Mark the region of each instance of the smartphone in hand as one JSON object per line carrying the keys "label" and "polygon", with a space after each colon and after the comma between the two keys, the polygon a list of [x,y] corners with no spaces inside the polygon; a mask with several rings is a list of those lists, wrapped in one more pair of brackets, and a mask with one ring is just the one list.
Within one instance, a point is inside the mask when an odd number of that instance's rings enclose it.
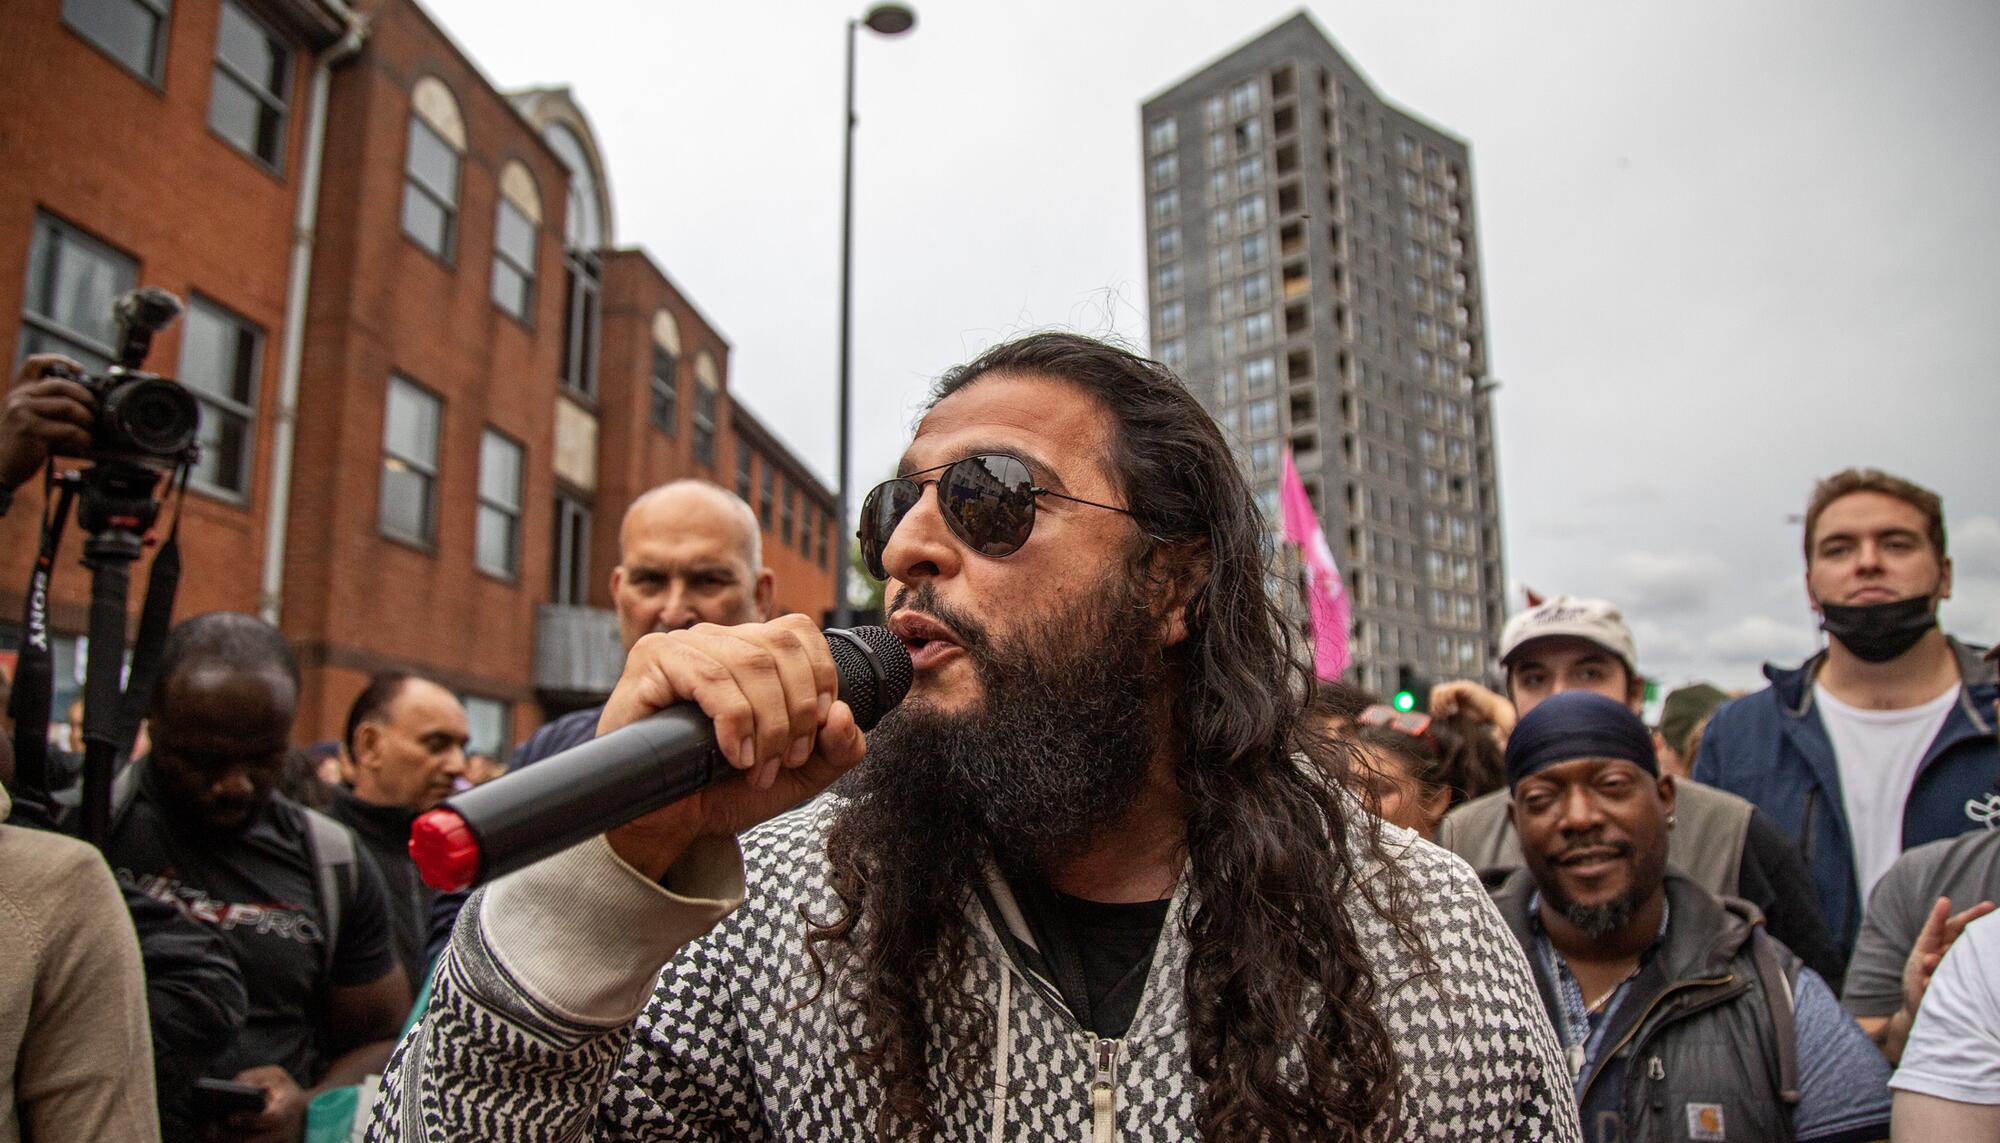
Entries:
{"label": "smartphone in hand", "polygon": [[196,1081],[193,1091],[192,1109],[195,1120],[200,1123],[223,1123],[231,1116],[239,1113],[260,1114],[265,1108],[269,1094],[263,1087],[223,1079],[201,1078]]}

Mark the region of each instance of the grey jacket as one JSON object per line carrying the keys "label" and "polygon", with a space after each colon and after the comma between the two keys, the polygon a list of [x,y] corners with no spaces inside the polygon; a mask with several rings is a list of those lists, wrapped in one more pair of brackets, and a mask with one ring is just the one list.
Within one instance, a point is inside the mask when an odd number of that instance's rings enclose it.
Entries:
{"label": "grey jacket", "polygon": [[[463,1140],[836,1140],[868,1138],[880,1087],[853,1059],[861,1043],[857,1015],[837,977],[821,991],[803,949],[801,910],[823,919],[838,915],[823,846],[831,811],[824,800],[745,834],[741,853],[726,839],[691,850],[658,886],[629,869],[600,838],[497,883],[471,900],[438,972],[431,1009],[399,1045],[383,1084],[369,1143]],[[1388,921],[1358,900],[1348,906],[1383,981],[1378,1004],[1400,1056],[1405,1114],[1416,1139],[1577,1140],[1571,1085],[1523,955],[1469,868],[1407,832],[1388,827],[1388,843],[1408,887],[1400,895],[1440,968],[1420,975]],[[1001,879],[978,910],[966,985],[993,1010],[995,1035],[972,1088],[938,1080],[945,1139],[1192,1139],[1200,1093],[1188,1062],[1183,985],[1188,958],[1186,881],[1172,902],[1137,1013],[1123,1040],[1099,1040],[1079,1027],[1055,994],[1008,953],[1001,928],[1033,944]]]}

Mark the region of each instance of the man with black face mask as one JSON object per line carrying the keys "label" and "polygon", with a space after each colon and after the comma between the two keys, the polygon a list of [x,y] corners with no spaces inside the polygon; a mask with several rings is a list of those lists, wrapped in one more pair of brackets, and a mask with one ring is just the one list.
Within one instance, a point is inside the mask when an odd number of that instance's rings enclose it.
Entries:
{"label": "man with black face mask", "polygon": [[1935,609],[1950,593],[1952,575],[1939,496],[1911,482],[1873,469],[1847,469],[1818,483],[1805,513],[1806,588],[1829,639],[1826,649],[1795,670],[1766,667],[1772,686],[1718,710],[1702,742],[1693,777],[1748,798],[1797,838],[1813,875],[1820,907],[1843,952],[1852,950],[1868,892],[1904,849],[1978,828],[1990,806],[2000,759],[1989,717],[1999,685],[1982,648],[1963,644],[1938,628]]}

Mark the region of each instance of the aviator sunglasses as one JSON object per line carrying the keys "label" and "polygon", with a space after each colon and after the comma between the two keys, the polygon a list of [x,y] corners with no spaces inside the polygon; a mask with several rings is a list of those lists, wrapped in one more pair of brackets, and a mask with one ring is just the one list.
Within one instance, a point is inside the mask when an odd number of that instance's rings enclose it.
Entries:
{"label": "aviator sunglasses", "polygon": [[[952,532],[976,552],[991,557],[1004,557],[1017,551],[1027,542],[1035,522],[1037,497],[1047,496],[1130,515],[1128,509],[1082,499],[1035,485],[1025,461],[1007,454],[991,453],[974,455],[883,482],[870,491],[862,505],[858,538],[869,572],[878,579],[889,579],[882,556],[896,527],[922,497],[924,487],[936,483],[938,510]],[[939,474],[928,480],[915,479],[930,473]]]}

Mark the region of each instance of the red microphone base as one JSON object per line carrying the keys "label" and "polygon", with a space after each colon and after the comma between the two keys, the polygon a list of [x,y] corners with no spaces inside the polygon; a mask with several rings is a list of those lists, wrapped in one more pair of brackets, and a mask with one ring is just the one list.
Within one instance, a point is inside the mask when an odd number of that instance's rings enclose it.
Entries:
{"label": "red microphone base", "polygon": [[477,838],[461,816],[450,808],[439,807],[421,815],[413,822],[409,844],[409,853],[424,882],[438,890],[451,891],[468,888],[476,880],[480,866],[480,848]]}

